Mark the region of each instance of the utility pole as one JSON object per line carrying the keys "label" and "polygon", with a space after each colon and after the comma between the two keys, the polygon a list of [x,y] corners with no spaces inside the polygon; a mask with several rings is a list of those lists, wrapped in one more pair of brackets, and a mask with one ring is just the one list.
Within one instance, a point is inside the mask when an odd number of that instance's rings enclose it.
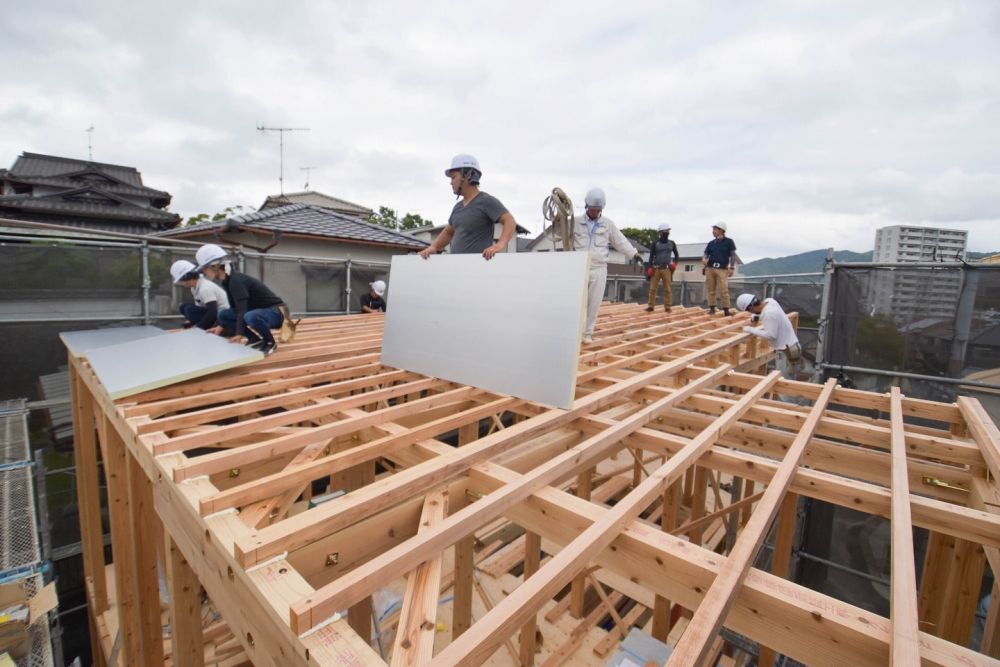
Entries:
{"label": "utility pole", "polygon": [[311,128],[283,127],[267,127],[263,125],[257,125],[257,130],[261,132],[277,132],[279,135],[279,153],[280,167],[279,176],[280,194],[284,195],[283,186],[283,138],[285,132],[296,131],[309,131]]}
{"label": "utility pole", "polygon": [[92,136],[95,129],[93,124],[84,131],[88,133],[88,161],[93,161],[92,150]]}
{"label": "utility pole", "polygon": [[317,168],[314,166],[308,166],[304,167],[300,167],[300,170],[306,172],[306,180],[304,185],[304,189],[308,189],[309,187],[310,171]]}

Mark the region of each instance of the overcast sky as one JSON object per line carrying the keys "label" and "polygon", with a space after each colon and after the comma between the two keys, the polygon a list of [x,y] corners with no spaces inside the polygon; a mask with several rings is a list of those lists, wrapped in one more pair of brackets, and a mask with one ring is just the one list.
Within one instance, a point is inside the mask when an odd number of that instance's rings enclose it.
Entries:
{"label": "overcast sky", "polygon": [[173,193],[172,209],[185,217],[240,204],[255,208],[278,188],[278,136],[256,132],[255,125],[309,127],[285,136],[285,191],[301,190],[311,165],[310,188],[374,208],[385,205],[443,223],[455,201],[443,172],[455,152],[473,152],[484,167],[483,189],[500,198],[523,226],[540,232],[542,200],[557,185],[580,206],[587,187],[600,184],[608,193],[607,215],[623,227],[651,227],[669,221],[678,242],[708,241],[711,222],[724,219],[745,260],[822,248],[870,250],[877,226],[914,223],[969,229],[969,250],[1000,250],[1000,3],[905,0],[618,2],[214,2],[26,2],[1,17],[0,164],[9,166],[23,150],[87,158],[87,127],[93,124],[94,160],[137,166],[148,185]]}

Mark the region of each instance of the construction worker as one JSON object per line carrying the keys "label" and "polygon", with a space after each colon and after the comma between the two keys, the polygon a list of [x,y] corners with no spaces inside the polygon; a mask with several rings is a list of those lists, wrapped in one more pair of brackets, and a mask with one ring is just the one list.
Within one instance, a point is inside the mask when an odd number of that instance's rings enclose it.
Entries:
{"label": "construction worker", "polygon": [[[480,190],[479,185],[482,173],[478,160],[472,155],[460,154],[453,157],[450,168],[445,170],[445,175],[450,178],[453,193],[462,199],[455,204],[445,228],[430,245],[419,253],[425,260],[432,254],[442,252],[450,242],[450,251],[454,254],[481,253],[485,259],[490,260],[496,253],[504,251],[516,231],[516,220],[498,199]],[[499,221],[503,226],[500,239],[494,243],[493,235],[495,226]]]}
{"label": "construction worker", "polygon": [[174,284],[191,289],[195,303],[181,303],[180,310],[186,321],[183,328],[197,327],[206,330],[216,325],[218,312],[229,307],[228,297],[223,289],[199,273],[194,264],[186,260],[177,260],[171,265],[170,272]]}
{"label": "construction worker", "polygon": [[725,315],[730,315],[731,304],[728,288],[728,279],[734,274],[736,258],[736,247],[734,241],[726,236],[727,227],[725,222],[717,222],[712,227],[713,240],[707,244],[702,260],[703,266],[703,274],[705,275],[707,302],[710,314],[714,314],[716,310],[716,291],[721,291],[721,304]]}
{"label": "construction worker", "polygon": [[772,298],[761,300],[756,295],[745,293],[737,296],[736,305],[738,310],[751,313],[753,322],[761,322],[759,327],[745,326],[742,331],[767,341],[776,352],[776,366],[786,379],[793,379],[798,369],[802,353],[801,346],[791,322],[778,302]]}
{"label": "construction worker", "polygon": [[366,313],[386,312],[386,302],[383,298],[386,290],[386,283],[381,280],[377,280],[370,283],[370,289],[369,293],[362,296],[360,300],[361,304],[361,310]]}
{"label": "construction worker", "polygon": [[270,329],[280,328],[288,310],[282,300],[261,281],[232,269],[227,252],[217,245],[205,244],[196,253],[197,268],[208,278],[222,284],[232,307],[218,311],[219,325],[209,331],[230,336],[231,342],[245,344],[258,349],[267,356],[278,349]]}
{"label": "construction worker", "polygon": [[675,242],[669,239],[671,227],[666,222],[658,226],[659,237],[651,246],[647,265],[651,270],[647,312],[653,312],[659,283],[662,281],[664,285],[664,308],[666,312],[670,312],[672,304],[672,276],[679,260],[679,253]]}
{"label": "construction worker", "polygon": [[603,216],[606,200],[604,190],[595,187],[590,189],[585,196],[586,215],[576,219],[573,232],[573,249],[579,251],[586,251],[590,253],[590,271],[588,287],[587,315],[583,338],[583,344],[592,343],[594,330],[599,308],[604,296],[607,278],[607,261],[612,247],[632,259],[641,259],[639,253],[611,220]]}

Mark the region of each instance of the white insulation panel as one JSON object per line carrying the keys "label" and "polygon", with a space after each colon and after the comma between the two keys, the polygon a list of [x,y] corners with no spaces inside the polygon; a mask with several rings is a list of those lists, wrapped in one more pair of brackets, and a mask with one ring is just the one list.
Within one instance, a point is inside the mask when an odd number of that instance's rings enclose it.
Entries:
{"label": "white insulation panel", "polygon": [[581,252],[499,254],[487,262],[479,255],[435,255],[426,260],[417,255],[395,256],[392,260],[382,356],[382,364],[566,409],[573,403],[582,330],[584,325],[589,256]]}

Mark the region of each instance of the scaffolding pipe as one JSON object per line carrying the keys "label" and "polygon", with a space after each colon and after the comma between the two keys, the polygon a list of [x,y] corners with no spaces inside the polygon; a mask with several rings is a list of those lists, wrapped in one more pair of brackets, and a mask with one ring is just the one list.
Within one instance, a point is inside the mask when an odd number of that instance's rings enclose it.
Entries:
{"label": "scaffolding pipe", "polygon": [[149,272],[149,245],[147,241],[143,241],[141,245],[141,260],[142,282],[142,309],[143,323],[149,325],[151,321],[150,318],[150,292],[151,282]]}
{"label": "scaffolding pipe", "polygon": [[940,376],[934,376],[895,371],[827,363],[823,362],[816,365],[825,369],[851,372],[932,382],[973,387],[991,390],[1000,390],[1000,384]]}

